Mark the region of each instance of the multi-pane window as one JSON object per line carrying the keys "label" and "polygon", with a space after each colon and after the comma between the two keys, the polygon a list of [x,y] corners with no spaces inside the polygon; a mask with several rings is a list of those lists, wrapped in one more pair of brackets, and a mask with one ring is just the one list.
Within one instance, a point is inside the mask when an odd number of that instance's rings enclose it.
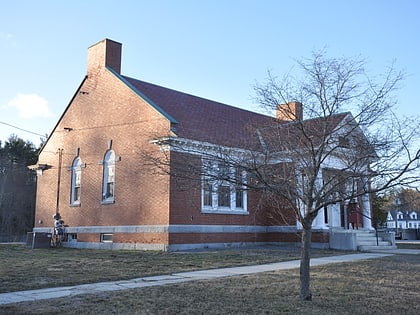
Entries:
{"label": "multi-pane window", "polygon": [[213,205],[212,198],[213,186],[211,180],[205,178],[203,181],[203,206],[206,207],[212,207]]}
{"label": "multi-pane window", "polygon": [[73,205],[78,205],[80,204],[81,192],[81,174],[82,162],[80,158],[81,157],[76,157],[73,162],[71,169],[71,195],[70,193],[71,198],[70,203]]}
{"label": "multi-pane window", "polygon": [[246,173],[240,168],[206,160],[203,163],[202,196],[202,210],[206,212],[207,211],[231,212],[232,213],[237,212],[246,213],[247,209],[246,204],[247,196],[245,188],[246,180]]}
{"label": "multi-pane window", "polygon": [[235,169],[236,172],[235,177],[236,175],[235,189],[236,197],[235,195],[236,208],[244,208],[244,183],[245,185],[244,178],[244,172],[241,167],[240,169],[239,167]]}
{"label": "multi-pane window", "polygon": [[221,182],[220,184],[219,182],[217,194],[218,196],[218,206],[221,207],[226,207],[230,208],[231,206],[231,186],[230,184],[225,182]]}
{"label": "multi-pane window", "polygon": [[108,150],[104,157],[103,166],[103,180],[102,197],[102,201],[106,203],[110,202],[114,202],[115,184],[115,154],[113,150]]}

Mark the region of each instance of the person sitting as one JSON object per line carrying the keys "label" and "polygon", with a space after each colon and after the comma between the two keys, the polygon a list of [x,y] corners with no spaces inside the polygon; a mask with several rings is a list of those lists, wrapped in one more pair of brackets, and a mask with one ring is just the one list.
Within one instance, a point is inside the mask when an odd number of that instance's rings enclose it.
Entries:
{"label": "person sitting", "polygon": [[60,214],[56,213],[53,217],[55,219],[54,224],[55,233],[58,235],[63,235],[64,233],[64,222],[61,218]]}

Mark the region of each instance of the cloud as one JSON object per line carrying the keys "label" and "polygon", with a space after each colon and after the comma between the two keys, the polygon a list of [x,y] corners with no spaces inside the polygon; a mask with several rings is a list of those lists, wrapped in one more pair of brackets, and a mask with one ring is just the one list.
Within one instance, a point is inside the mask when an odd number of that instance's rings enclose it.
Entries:
{"label": "cloud", "polygon": [[16,41],[14,36],[13,35],[13,34],[1,31],[0,32],[0,44],[9,46],[13,47],[16,46]]}
{"label": "cloud", "polygon": [[38,95],[34,94],[23,94],[19,93],[17,96],[10,100],[7,106],[10,107],[15,108],[19,111],[19,115],[24,118],[30,119],[36,117],[46,117],[53,116],[48,106],[48,101],[42,97]]}
{"label": "cloud", "polygon": [[13,35],[12,34],[0,31],[0,40],[2,40],[7,41],[12,39],[13,37]]}

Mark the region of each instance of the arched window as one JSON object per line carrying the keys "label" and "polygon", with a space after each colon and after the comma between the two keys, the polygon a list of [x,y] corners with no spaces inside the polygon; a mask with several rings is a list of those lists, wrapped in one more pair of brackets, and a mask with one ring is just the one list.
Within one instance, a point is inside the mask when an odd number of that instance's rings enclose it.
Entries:
{"label": "arched window", "polygon": [[80,205],[81,191],[81,174],[82,162],[80,157],[76,157],[73,162],[72,164],[71,171],[71,190],[70,197],[71,195],[70,203],[73,205]]}
{"label": "arched window", "polygon": [[104,156],[103,167],[103,176],[102,195],[102,199],[103,203],[114,203],[115,181],[115,164],[116,156],[114,150],[108,150]]}

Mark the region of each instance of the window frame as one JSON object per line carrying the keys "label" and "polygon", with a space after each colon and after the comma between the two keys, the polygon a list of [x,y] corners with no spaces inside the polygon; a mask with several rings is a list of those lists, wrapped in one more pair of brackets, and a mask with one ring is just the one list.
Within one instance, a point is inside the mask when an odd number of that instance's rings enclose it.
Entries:
{"label": "window frame", "polygon": [[113,243],[113,233],[101,233],[100,236],[100,242],[103,243]]}
{"label": "window frame", "polygon": [[[202,159],[203,174],[201,181],[201,213],[238,214],[249,215],[247,204],[246,177],[246,172],[242,169],[238,167],[222,165],[223,163]],[[241,201],[239,203],[237,199],[240,194]]]}
{"label": "window frame", "polygon": [[107,150],[104,156],[103,165],[102,191],[102,204],[110,204],[115,202],[115,186],[116,164],[116,156],[114,150]]}
{"label": "window frame", "polygon": [[80,206],[81,204],[81,195],[82,165],[82,161],[81,159],[78,155],[73,161],[71,169],[70,201],[70,205],[73,206]]}

